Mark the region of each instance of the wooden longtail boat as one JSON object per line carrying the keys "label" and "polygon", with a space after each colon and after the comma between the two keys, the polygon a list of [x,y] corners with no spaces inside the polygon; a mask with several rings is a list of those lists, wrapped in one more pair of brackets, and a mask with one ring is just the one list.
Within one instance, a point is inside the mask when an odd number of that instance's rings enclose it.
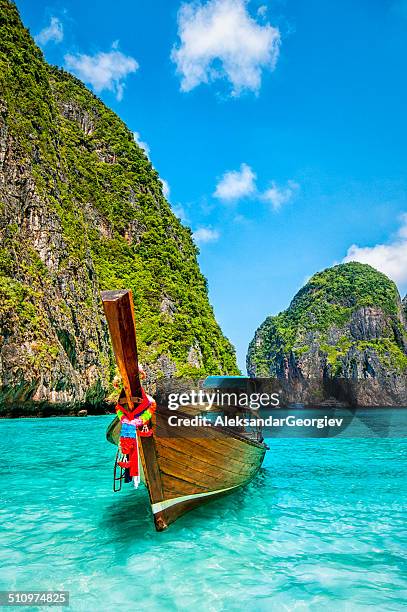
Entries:
{"label": "wooden longtail boat", "polygon": [[[189,427],[177,427],[177,436],[166,437],[155,434],[149,437],[143,437],[138,433],[138,444],[143,480],[148,491],[156,529],[161,532],[182,515],[204,503],[234,491],[251,481],[260,469],[267,447],[261,440],[220,426],[205,427],[204,435],[199,426]],[[142,387],[139,372],[133,302],[131,291],[102,291],[103,305],[108,324],[114,352],[123,383],[121,404],[132,408],[142,395]],[[152,418],[153,432],[161,428],[164,432],[170,411],[166,407],[158,405]],[[120,438],[121,423],[117,416],[108,428],[107,439],[118,446]],[[177,410],[177,417],[182,414]]]}

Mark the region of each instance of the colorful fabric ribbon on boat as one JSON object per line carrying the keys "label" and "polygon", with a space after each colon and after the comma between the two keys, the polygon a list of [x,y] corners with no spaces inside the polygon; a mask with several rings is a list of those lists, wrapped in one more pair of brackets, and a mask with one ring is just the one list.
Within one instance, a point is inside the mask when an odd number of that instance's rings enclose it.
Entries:
{"label": "colorful fabric ribbon on boat", "polygon": [[128,469],[130,478],[134,481],[133,482],[136,489],[140,480],[139,473],[138,450],[138,443],[136,427],[135,425],[128,422],[123,422],[122,425],[120,441],[120,448],[123,458],[117,462],[123,469]]}
{"label": "colorful fabric ribbon on boat", "polygon": [[142,395],[141,400],[137,406],[131,411],[125,410],[121,404],[116,404],[116,413],[122,424],[119,445],[123,457],[118,461],[118,465],[124,469],[128,470],[128,474],[133,481],[134,487],[137,488],[140,481],[138,451],[138,436],[151,436],[153,432],[150,422],[156,408],[156,404],[153,398],[145,393],[141,388]]}

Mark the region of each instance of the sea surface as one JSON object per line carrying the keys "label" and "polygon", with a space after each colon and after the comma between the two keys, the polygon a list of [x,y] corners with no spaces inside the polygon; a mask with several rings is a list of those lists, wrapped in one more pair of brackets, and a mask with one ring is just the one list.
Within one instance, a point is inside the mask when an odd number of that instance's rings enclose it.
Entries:
{"label": "sea surface", "polygon": [[72,610],[158,610],[229,611],[310,610],[314,611],[405,610],[407,598],[407,438],[398,438],[394,427],[390,438],[272,439],[262,472],[250,485],[234,494],[193,511],[161,534],[154,530],[145,488],[134,491],[129,484],[119,493],[112,493],[112,472],[115,448],[105,441],[105,430],[112,417],[0,420],[0,590],[69,590]]}

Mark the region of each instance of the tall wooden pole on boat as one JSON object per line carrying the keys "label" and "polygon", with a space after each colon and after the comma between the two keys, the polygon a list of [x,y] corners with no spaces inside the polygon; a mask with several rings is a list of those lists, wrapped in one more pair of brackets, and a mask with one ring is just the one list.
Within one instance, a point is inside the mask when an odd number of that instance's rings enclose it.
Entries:
{"label": "tall wooden pole on boat", "polygon": [[138,359],[134,310],[132,295],[131,290],[118,290],[116,291],[105,291],[101,294],[104,310],[108,324],[110,335],[117,364],[119,368],[128,405],[130,410],[134,410],[134,402],[141,397],[141,386],[138,365]]}

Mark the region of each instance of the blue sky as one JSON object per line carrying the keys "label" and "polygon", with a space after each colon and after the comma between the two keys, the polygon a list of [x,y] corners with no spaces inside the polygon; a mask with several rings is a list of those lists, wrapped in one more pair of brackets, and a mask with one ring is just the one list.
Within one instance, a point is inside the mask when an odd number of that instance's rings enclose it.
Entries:
{"label": "blue sky", "polygon": [[367,262],[389,274],[397,283],[403,296],[407,290],[407,116],[407,0],[251,0],[206,0],[182,3],[177,0],[123,0],[119,3],[70,0],[16,0],[24,22],[36,38],[49,62],[67,67],[87,82],[148,146],[150,158],[170,188],[169,199],[175,211],[194,229],[201,250],[200,265],[209,282],[210,298],[221,327],[236,347],[240,366],[244,368],[246,349],[256,329],[266,316],[284,309],[307,278],[317,271],[348,258]]}

